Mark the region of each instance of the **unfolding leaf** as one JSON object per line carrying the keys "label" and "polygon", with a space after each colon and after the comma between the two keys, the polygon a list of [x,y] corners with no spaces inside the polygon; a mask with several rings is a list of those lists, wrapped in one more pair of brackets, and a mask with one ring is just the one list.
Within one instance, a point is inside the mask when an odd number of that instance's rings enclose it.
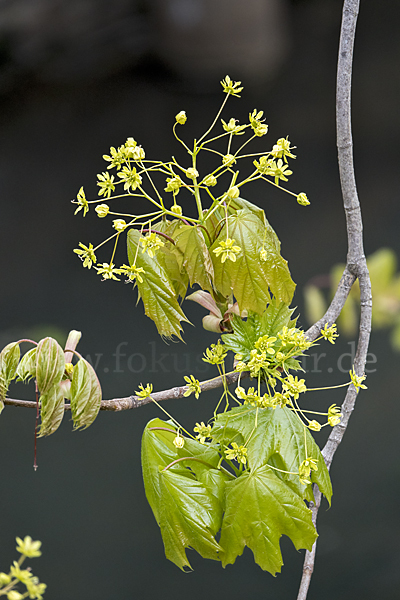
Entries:
{"label": "unfolding leaf", "polygon": [[234,481],[226,484],[226,510],[223,520],[220,543],[225,552],[221,557],[222,565],[233,564],[246,545],[252,550],[256,563],[274,575],[279,572],[283,563],[279,542],[281,535],[288,535],[297,549],[304,548],[311,550],[317,535],[311,519],[311,511],[306,506],[304,502],[285,482],[281,480],[269,466],[265,465],[250,472],[245,472]]}
{"label": "unfolding leaf", "polygon": [[201,230],[194,226],[182,225],[174,234],[178,259],[182,269],[186,270],[189,276],[190,284],[192,286],[196,283],[200,285],[202,289],[212,291],[213,288],[212,283],[214,275],[213,264]]}
{"label": "unfolding leaf", "polygon": [[36,351],[36,376],[37,384],[41,394],[46,394],[53,386],[61,381],[65,370],[65,364],[64,351],[54,338],[48,337],[41,340],[38,345]]}
{"label": "unfolding leaf", "polygon": [[61,424],[64,414],[64,397],[62,388],[60,384],[55,384],[46,394],[42,394],[40,398],[41,408],[41,425],[39,433],[41,437],[50,435],[56,431]]}
{"label": "unfolding leaf", "polygon": [[18,364],[20,357],[20,348],[18,342],[13,342],[4,347],[0,354],[0,400],[4,400],[6,396],[11,381],[15,378]]}
{"label": "unfolding leaf", "polygon": [[221,549],[214,537],[219,529],[222,515],[221,505],[202,483],[179,473],[169,470],[159,472],[161,501],[159,514],[161,532],[165,548],[166,557],[182,569],[191,566],[186,556],[185,549],[190,547],[194,549],[204,558],[220,560],[219,552]]}
{"label": "unfolding leaf", "polygon": [[90,426],[96,418],[99,411],[102,397],[102,393],[100,384],[96,374],[92,366],[84,359],[80,359],[74,367],[71,385],[70,396],[71,412],[75,428],[86,428]]}
{"label": "unfolding leaf", "polygon": [[147,253],[143,253],[140,248],[137,252],[140,237],[140,233],[132,228],[128,233],[127,239],[128,249],[128,256],[131,266],[136,258],[136,266],[144,269],[143,277],[143,282],[136,281],[139,293],[144,305],[146,315],[154,321],[160,335],[170,338],[174,335],[181,339],[181,334],[182,328],[180,324],[181,321],[188,321],[181,308],[177,300],[175,289],[166,271],[157,259],[157,254],[154,258],[149,257]]}
{"label": "unfolding leaf", "polygon": [[[214,265],[216,289],[226,296],[233,292],[241,310],[251,310],[259,314],[263,313],[267,304],[270,300],[269,288],[277,300],[289,304],[294,294],[295,285],[291,278],[287,263],[280,254],[276,242],[276,235],[268,223],[265,227],[259,218],[247,209],[241,209],[228,218],[228,237],[235,240],[241,251],[237,256],[235,261],[228,259],[224,262],[218,257],[213,252],[227,236],[225,225],[210,250]],[[260,257],[260,252],[263,245],[268,257],[264,262]]]}
{"label": "unfolding leaf", "polygon": [[289,309],[285,303],[276,303],[273,299],[262,315],[250,312],[246,320],[242,320],[239,316],[232,314],[231,321],[234,331],[232,334],[223,334],[222,339],[226,347],[236,353],[241,353],[246,361],[250,359],[250,353],[254,348],[254,343],[263,335],[276,336],[278,332],[282,330],[284,326],[291,327],[295,326],[296,320],[291,319],[294,309]]}
{"label": "unfolding leaf", "polygon": [[36,347],[28,351],[22,358],[17,368],[16,373],[17,377],[17,381],[21,381],[25,383],[31,379],[36,377]]}

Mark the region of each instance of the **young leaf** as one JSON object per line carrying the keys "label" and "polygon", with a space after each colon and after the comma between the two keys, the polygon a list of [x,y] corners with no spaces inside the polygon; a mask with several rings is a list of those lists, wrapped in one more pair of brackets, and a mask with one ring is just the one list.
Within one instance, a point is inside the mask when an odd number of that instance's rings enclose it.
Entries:
{"label": "young leaf", "polygon": [[65,370],[65,363],[64,352],[60,345],[52,337],[47,337],[40,341],[36,349],[36,376],[37,384],[41,394],[46,394],[53,386],[61,381]]}
{"label": "young leaf", "polygon": [[85,359],[80,359],[74,367],[71,385],[70,398],[72,416],[74,423],[74,428],[86,428],[90,426],[96,418],[99,411],[102,397],[101,387],[96,374],[92,366]]}
{"label": "young leaf", "polygon": [[166,557],[183,570],[185,566],[191,568],[186,556],[185,549],[190,547],[194,549],[204,558],[219,560],[219,552],[221,548],[214,537],[219,529],[222,515],[220,503],[201,483],[189,477],[173,471],[169,470],[159,472],[161,501],[160,506],[160,526],[165,548]]}
{"label": "young leaf", "polygon": [[65,407],[63,391],[60,384],[55,384],[46,394],[42,394],[40,398],[41,408],[41,425],[39,435],[41,437],[50,435],[56,431],[60,425],[64,415],[64,405]]}
{"label": "young leaf", "polygon": [[25,383],[31,379],[36,377],[36,347],[28,351],[22,358],[18,366],[16,371],[17,381]]}
{"label": "young leaf", "polygon": [[189,322],[183,312],[177,300],[174,287],[167,273],[157,259],[157,255],[152,259],[147,253],[143,253],[141,249],[137,252],[140,237],[140,233],[132,228],[128,233],[127,239],[129,263],[132,265],[136,256],[136,266],[144,269],[143,278],[143,282],[136,281],[139,293],[144,305],[146,315],[154,321],[160,335],[170,338],[174,335],[181,339],[181,334],[182,328],[180,324],[181,321]]}
{"label": "young leaf", "polygon": [[317,536],[311,517],[311,512],[300,497],[284,482],[278,478],[269,466],[265,465],[250,472],[246,472],[234,481],[226,483],[226,509],[222,526],[220,544],[225,551],[221,558],[223,566],[234,563],[237,556],[241,555],[246,545],[252,550],[256,562],[263,569],[274,575],[279,572],[283,563],[279,542],[281,536],[286,535],[291,539],[297,550],[303,548],[310,550]]}
{"label": "young leaf", "polygon": [[290,319],[295,309],[289,309],[285,303],[276,303],[273,299],[261,316],[256,313],[250,312],[246,321],[242,320],[239,316],[232,314],[231,321],[234,331],[232,334],[223,334],[222,339],[226,347],[236,353],[241,353],[246,361],[250,359],[250,353],[254,348],[254,343],[262,336],[266,335],[271,336],[275,336],[282,330],[284,326],[291,327],[295,326],[296,320]]}
{"label": "young leaf", "polygon": [[[237,256],[235,261],[228,259],[224,262],[213,252],[227,236],[225,225],[210,250],[214,265],[215,275],[215,287],[227,297],[232,291],[241,310],[251,310],[259,314],[263,313],[267,304],[270,300],[269,287],[277,300],[290,304],[294,293],[295,285],[291,278],[287,263],[280,254],[276,244],[275,234],[269,224],[265,227],[256,215],[246,209],[241,209],[228,218],[228,237],[235,240],[241,251]],[[259,255],[263,245],[268,257],[264,262]]]}
{"label": "young leaf", "polygon": [[187,225],[183,225],[178,229],[174,235],[178,259],[180,262],[181,269],[186,270],[192,287],[196,282],[204,290],[213,291],[212,283],[214,276],[213,264],[201,230],[196,227]]}
{"label": "young leaf", "polygon": [[18,342],[13,342],[4,347],[0,354],[0,400],[4,400],[11,382],[15,377],[18,364],[20,357],[20,350]]}
{"label": "young leaf", "polygon": [[[159,523],[160,490],[159,473],[160,468],[164,468],[179,457],[177,450],[173,444],[173,440],[176,436],[176,429],[174,425],[165,422],[159,419],[153,419],[147,425],[143,433],[141,454],[142,468],[146,497],[155,516],[157,523]],[[170,468],[183,472],[185,469],[181,462]]]}

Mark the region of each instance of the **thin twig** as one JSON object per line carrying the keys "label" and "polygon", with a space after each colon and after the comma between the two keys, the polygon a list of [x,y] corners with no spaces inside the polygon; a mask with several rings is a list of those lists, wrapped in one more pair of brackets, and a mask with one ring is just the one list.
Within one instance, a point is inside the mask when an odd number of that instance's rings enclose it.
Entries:
{"label": "thin twig", "polygon": [[[100,410],[117,411],[128,410],[141,407],[150,403],[154,400],[158,402],[166,400],[183,398],[188,389],[188,386],[175,387],[170,389],[152,393],[152,395],[143,399],[137,396],[133,395],[127,397],[108,400],[103,400],[100,406]],[[202,392],[218,388],[224,386],[224,381],[222,377],[218,377],[201,382],[200,385]],[[36,408],[36,402],[32,401],[14,399],[10,398],[5,398],[4,404],[27,408]],[[250,376],[248,371],[240,373],[238,372],[227,373],[225,377],[227,385],[236,383],[240,374],[241,379]],[[65,404],[65,410],[71,410],[70,404]]]}
{"label": "thin twig", "polygon": [[[371,328],[372,303],[371,286],[363,245],[363,230],[360,206],[355,182],[351,125],[351,81],[355,32],[360,0],[344,0],[338,60],[336,112],[338,160],[348,239],[348,247],[347,264],[335,296],[327,312],[321,321],[311,327],[307,333],[311,340],[315,338],[320,326],[327,321],[330,325],[337,317],[355,280],[358,278],[360,286],[361,312],[357,350],[354,367],[357,375],[363,375],[365,366]],[[357,392],[354,386],[350,385],[343,403],[341,410],[343,416],[340,424],[334,427],[322,451],[325,462],[329,470],[336,451],[342,440],[355,404]],[[306,600],[315,560],[316,542],[311,551],[306,551],[302,577],[297,600]],[[314,485],[315,502],[310,504],[314,526],[316,524],[318,511],[321,500],[321,494],[316,485]]]}

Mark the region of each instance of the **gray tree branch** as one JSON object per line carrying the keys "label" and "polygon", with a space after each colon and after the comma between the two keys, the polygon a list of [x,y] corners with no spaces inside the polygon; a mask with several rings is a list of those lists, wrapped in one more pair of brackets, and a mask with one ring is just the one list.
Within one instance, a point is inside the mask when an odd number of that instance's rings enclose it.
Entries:
{"label": "gray tree branch", "polygon": [[[320,322],[311,327],[307,333],[312,340],[319,326],[328,321],[330,325],[337,317],[354,282],[358,277],[360,288],[361,309],[358,342],[354,368],[357,375],[363,375],[365,367],[371,328],[372,305],[371,286],[363,245],[363,229],[360,205],[358,197],[354,173],[353,148],[351,125],[351,86],[354,40],[360,0],[344,0],[338,59],[337,82],[336,113],[338,160],[343,201],[346,219],[348,246],[347,264],[337,291],[329,309]],[[324,459],[329,470],[336,451],[342,440],[355,404],[357,392],[354,386],[350,385],[346,394],[341,411],[343,416],[340,424],[334,427],[322,451]],[[297,600],[306,600],[315,562],[316,541],[311,551],[306,551],[302,577]],[[314,486],[315,503],[310,503],[313,522],[316,527],[317,516],[321,500],[321,492]]]}

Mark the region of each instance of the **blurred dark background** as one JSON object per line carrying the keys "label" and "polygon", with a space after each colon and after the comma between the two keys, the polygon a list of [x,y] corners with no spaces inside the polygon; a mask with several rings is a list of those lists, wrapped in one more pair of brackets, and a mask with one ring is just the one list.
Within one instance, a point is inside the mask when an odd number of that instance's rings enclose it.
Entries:
{"label": "blurred dark background", "polygon": [[[1,345],[21,337],[51,334],[63,341],[71,328],[84,332],[79,351],[96,362],[106,398],[125,396],[150,380],[158,390],[183,383],[183,374],[211,375],[199,357],[216,336],[201,329],[202,310],[187,301],[185,310],[196,327],[185,326],[185,343],[163,344],[129,286],[107,281],[84,269],[72,251],[79,243],[96,242],[108,236],[110,222],[97,219],[94,213],[74,217],[71,202],[82,184],[90,197],[96,195],[96,174],[104,169],[102,155],[132,136],[145,148],[148,158],[167,158],[178,151],[170,130],[176,113],[185,109],[189,118],[183,134],[187,139],[204,131],[223,99],[219,82],[226,74],[246,85],[241,100],[232,99],[224,115],[246,121],[249,110],[264,110],[270,127],[266,147],[287,134],[298,149],[290,189],[307,192],[312,204],[307,209],[263,186],[247,188],[247,199],[261,204],[280,238],[297,287],[295,304],[302,313],[302,287],[315,275],[328,273],[333,264],[346,260],[346,237],[336,160],[335,133],[335,74],[342,1],[338,0],[68,0],[1,0],[0,5],[0,178],[2,226],[0,241],[2,292],[0,297]],[[303,557],[282,537],[285,567],[276,579],[258,569],[249,550],[226,570],[189,552],[194,572],[185,575],[165,559],[160,534],[144,496],[140,465],[140,436],[146,422],[161,412],[152,406],[119,414],[103,413],[89,430],[73,434],[68,416],[57,434],[38,443],[39,471],[33,472],[34,411],[6,406],[0,420],[1,509],[0,566],[5,571],[14,557],[15,535],[43,540],[43,557],[31,563],[35,573],[48,584],[47,600],[125,600],[138,597],[171,599],[184,594],[196,600],[209,596],[222,598],[269,597],[279,600],[296,598]],[[322,507],[319,518],[319,549],[309,599],[398,599],[400,583],[398,497],[399,491],[398,424],[400,416],[396,376],[400,357],[392,352],[385,331],[372,335],[371,373],[332,469],[334,492],[332,508]],[[356,42],[353,87],[353,128],[357,178],[363,213],[367,255],[386,245],[399,253],[399,114],[400,2],[362,0]],[[344,382],[352,361],[350,340],[342,339],[333,347],[320,346],[321,362],[307,362],[309,387]],[[218,397],[205,395],[169,403],[166,407],[187,427],[208,418]],[[342,402],[342,390],[332,390],[309,400],[319,407]],[[32,398],[32,389],[19,386],[9,392],[15,397]]]}

